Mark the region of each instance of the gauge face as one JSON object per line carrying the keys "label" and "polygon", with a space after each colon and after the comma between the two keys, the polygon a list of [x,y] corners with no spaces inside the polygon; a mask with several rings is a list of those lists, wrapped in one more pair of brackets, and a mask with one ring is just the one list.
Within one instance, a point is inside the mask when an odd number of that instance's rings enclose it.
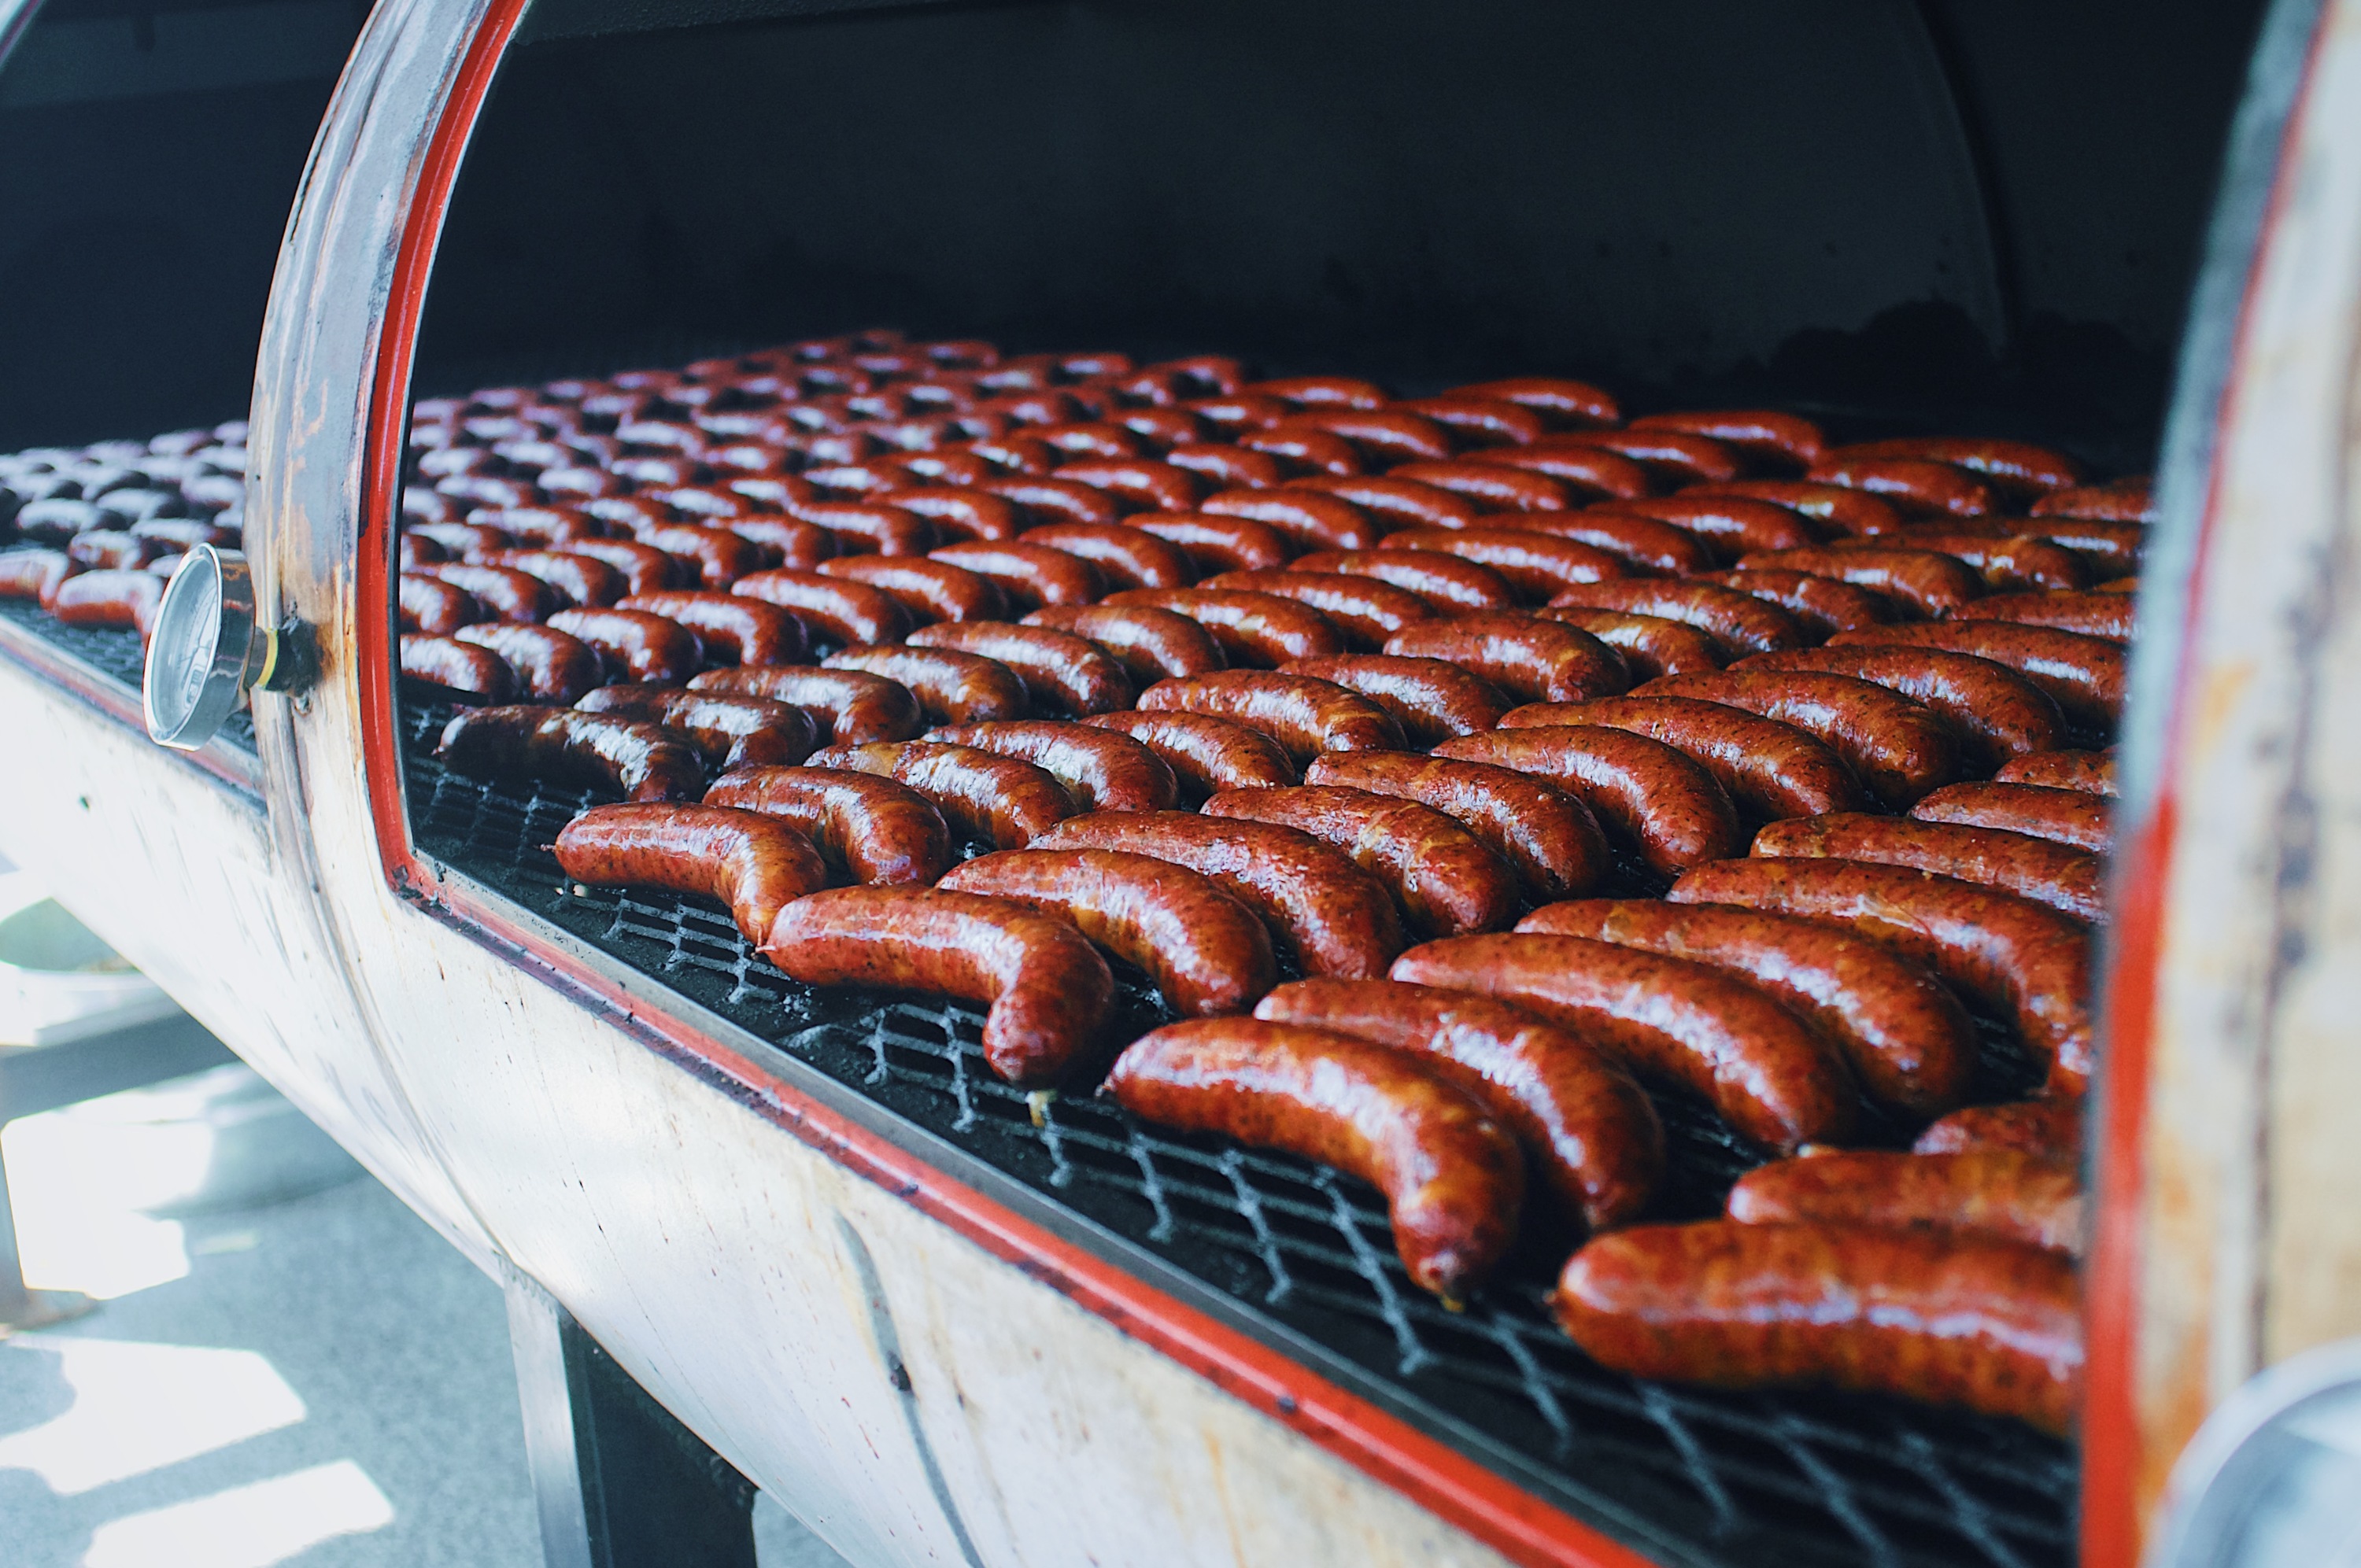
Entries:
{"label": "gauge face", "polygon": [[193,751],[210,740],[236,707],[242,689],[253,625],[252,598],[245,563],[238,554],[201,544],[191,547],[185,564],[175,573],[162,598],[148,647],[143,680],[143,706],[150,737],[167,746]]}

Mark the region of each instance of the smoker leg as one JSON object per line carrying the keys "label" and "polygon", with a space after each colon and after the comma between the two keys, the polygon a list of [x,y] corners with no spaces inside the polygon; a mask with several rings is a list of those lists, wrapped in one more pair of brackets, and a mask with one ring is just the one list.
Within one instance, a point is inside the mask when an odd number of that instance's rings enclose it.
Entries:
{"label": "smoker leg", "polygon": [[631,1380],[557,1302],[532,1280],[512,1275],[507,1285],[507,1304],[531,1470],[536,1493],[546,1568],[756,1568],[752,1518],[754,1487]]}

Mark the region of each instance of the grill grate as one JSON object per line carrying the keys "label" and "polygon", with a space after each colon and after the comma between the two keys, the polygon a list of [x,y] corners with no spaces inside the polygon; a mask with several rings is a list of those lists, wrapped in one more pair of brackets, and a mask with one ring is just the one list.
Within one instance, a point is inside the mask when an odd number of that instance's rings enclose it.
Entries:
{"label": "grill grate", "polygon": [[[422,850],[904,1117],[1230,1296],[1252,1316],[1323,1347],[1389,1389],[1403,1409],[1466,1451],[1582,1514],[1586,1498],[1609,1498],[1697,1561],[1755,1565],[1934,1564],[2031,1568],[2070,1563],[2077,1464],[2071,1447],[2014,1424],[1862,1397],[1722,1394],[1642,1383],[1598,1369],[1563,1336],[1546,1313],[1543,1298],[1568,1244],[1532,1237],[1466,1312],[1449,1312],[1406,1279],[1376,1191],[1307,1161],[1148,1129],[1073,1085],[1035,1125],[1027,1095],[996,1080],[982,1063],[977,1010],[877,993],[818,992],[790,981],[753,953],[719,906],[663,894],[570,889],[544,846],[594,795],[485,784],[445,772],[430,755],[449,707],[411,700],[402,721],[413,832]],[[1715,1213],[1730,1181],[1757,1158],[1699,1106],[1664,1101],[1672,1174],[1658,1210],[1668,1218]],[[1150,992],[1125,984],[1117,1000],[1127,1037],[1162,1021]],[[2030,1064],[1996,1050],[1984,1069],[1996,1083],[2026,1079]]]}
{"label": "grill grate", "polygon": [[[127,628],[68,625],[29,601],[0,598],[0,619],[6,620],[129,689],[135,703],[144,681],[145,646],[137,632]],[[258,750],[250,712],[241,708],[233,713],[218,733],[221,741],[250,756]]]}

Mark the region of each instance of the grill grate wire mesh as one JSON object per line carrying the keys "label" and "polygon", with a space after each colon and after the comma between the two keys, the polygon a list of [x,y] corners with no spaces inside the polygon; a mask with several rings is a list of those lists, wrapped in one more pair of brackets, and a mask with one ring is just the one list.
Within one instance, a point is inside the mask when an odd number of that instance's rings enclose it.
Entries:
{"label": "grill grate wire mesh", "polygon": [[[575,889],[545,847],[596,795],[479,782],[444,770],[431,752],[451,707],[405,693],[404,752],[413,833],[421,850],[1049,1198],[1213,1286],[1258,1317],[1322,1345],[1389,1387],[1403,1406],[1496,1468],[1562,1478],[1577,1494],[1609,1497],[1702,1563],[2037,1567],[2070,1563],[2078,1468],[2072,1447],[2008,1422],[1863,1397],[1729,1394],[1636,1382],[1589,1364],[1549,1319],[1544,1295],[1573,1239],[1530,1236],[1466,1312],[1451,1312],[1407,1281],[1377,1191],[1311,1162],[1148,1128],[1073,1084],[1034,1122],[1029,1096],[994,1078],[982,1061],[978,1009],[884,993],[816,992],[788,980],[752,952],[720,905],[658,892]],[[1701,1106],[1662,1099],[1671,1169],[1656,1212],[1668,1218],[1708,1215],[1755,1156]],[[1122,1038],[1163,1021],[1152,992],[1119,980]],[[2028,1065],[1996,1048],[1985,1072],[1993,1084],[2024,1079]]]}

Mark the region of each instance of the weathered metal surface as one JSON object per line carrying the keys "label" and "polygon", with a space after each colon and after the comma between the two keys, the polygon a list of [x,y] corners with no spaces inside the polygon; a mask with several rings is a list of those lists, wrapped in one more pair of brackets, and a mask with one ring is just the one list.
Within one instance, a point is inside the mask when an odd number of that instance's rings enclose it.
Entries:
{"label": "weathered metal surface", "polygon": [[2348,1198],[2361,1165],[2345,1123],[2361,1074],[2349,1037],[2361,1008],[2361,743],[2349,720],[2361,696],[2361,625],[2354,598],[2353,411],[2361,305],[2361,5],[2287,0],[2266,32],[2198,299],[2163,478],[2167,521],[2147,570],[2122,815],[2100,1240],[2093,1273],[2093,1358],[2084,1556],[2094,1567],[2136,1562],[2174,1460],[2207,1413],[2257,1369],[2307,1346],[2361,1328],[2361,1224]]}

